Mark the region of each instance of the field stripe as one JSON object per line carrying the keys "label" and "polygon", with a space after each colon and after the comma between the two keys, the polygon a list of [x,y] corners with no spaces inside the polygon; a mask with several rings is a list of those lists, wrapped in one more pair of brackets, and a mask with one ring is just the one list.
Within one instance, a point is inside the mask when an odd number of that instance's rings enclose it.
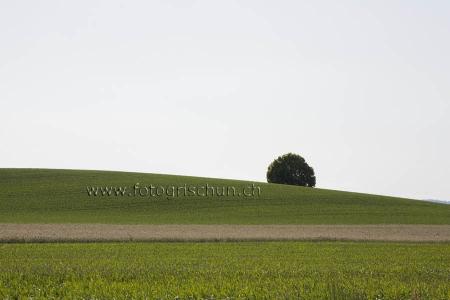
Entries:
{"label": "field stripe", "polygon": [[123,225],[101,224],[0,224],[0,242],[39,242],[80,241],[237,241],[292,240],[342,240],[365,241],[390,241],[437,242],[450,241],[450,225]]}

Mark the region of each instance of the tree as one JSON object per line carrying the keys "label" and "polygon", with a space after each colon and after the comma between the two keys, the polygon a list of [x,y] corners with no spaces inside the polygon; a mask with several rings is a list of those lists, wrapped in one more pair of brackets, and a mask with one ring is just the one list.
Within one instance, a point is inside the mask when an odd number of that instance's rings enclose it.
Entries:
{"label": "tree", "polygon": [[316,179],[313,168],[309,166],[306,162],[304,158],[299,155],[290,153],[280,156],[271,163],[268,168],[267,175],[267,181],[270,183],[276,183],[283,184],[296,185],[310,187],[314,187],[316,183]]}

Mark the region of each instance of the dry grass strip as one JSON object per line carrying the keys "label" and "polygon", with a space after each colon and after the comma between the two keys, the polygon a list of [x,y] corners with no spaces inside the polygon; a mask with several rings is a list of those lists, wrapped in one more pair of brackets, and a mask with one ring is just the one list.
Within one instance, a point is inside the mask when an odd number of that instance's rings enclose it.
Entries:
{"label": "dry grass strip", "polygon": [[363,241],[399,241],[422,242],[439,242],[450,241],[450,225],[123,225],[101,224],[0,224],[0,242],[55,242],[124,241],[255,241],[278,240],[340,240]]}

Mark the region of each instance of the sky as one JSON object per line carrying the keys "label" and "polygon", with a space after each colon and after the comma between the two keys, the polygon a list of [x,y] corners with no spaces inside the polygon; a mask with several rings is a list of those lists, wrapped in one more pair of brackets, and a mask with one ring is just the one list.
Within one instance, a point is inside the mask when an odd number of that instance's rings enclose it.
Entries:
{"label": "sky", "polygon": [[301,154],[316,171],[317,187],[414,198],[450,200],[450,1],[175,1],[32,1],[2,0],[0,6],[0,168],[48,168],[116,170],[264,181],[268,165],[278,156],[290,152]]}

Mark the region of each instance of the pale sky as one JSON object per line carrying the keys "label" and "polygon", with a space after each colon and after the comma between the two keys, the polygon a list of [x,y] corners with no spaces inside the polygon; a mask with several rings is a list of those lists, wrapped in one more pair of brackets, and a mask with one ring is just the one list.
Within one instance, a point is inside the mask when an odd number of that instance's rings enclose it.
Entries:
{"label": "pale sky", "polygon": [[134,1],[1,1],[0,5],[0,167],[92,169],[134,171],[264,181],[268,164],[279,155],[289,152],[301,154],[316,171],[318,187],[417,198],[450,199],[450,1]]}

